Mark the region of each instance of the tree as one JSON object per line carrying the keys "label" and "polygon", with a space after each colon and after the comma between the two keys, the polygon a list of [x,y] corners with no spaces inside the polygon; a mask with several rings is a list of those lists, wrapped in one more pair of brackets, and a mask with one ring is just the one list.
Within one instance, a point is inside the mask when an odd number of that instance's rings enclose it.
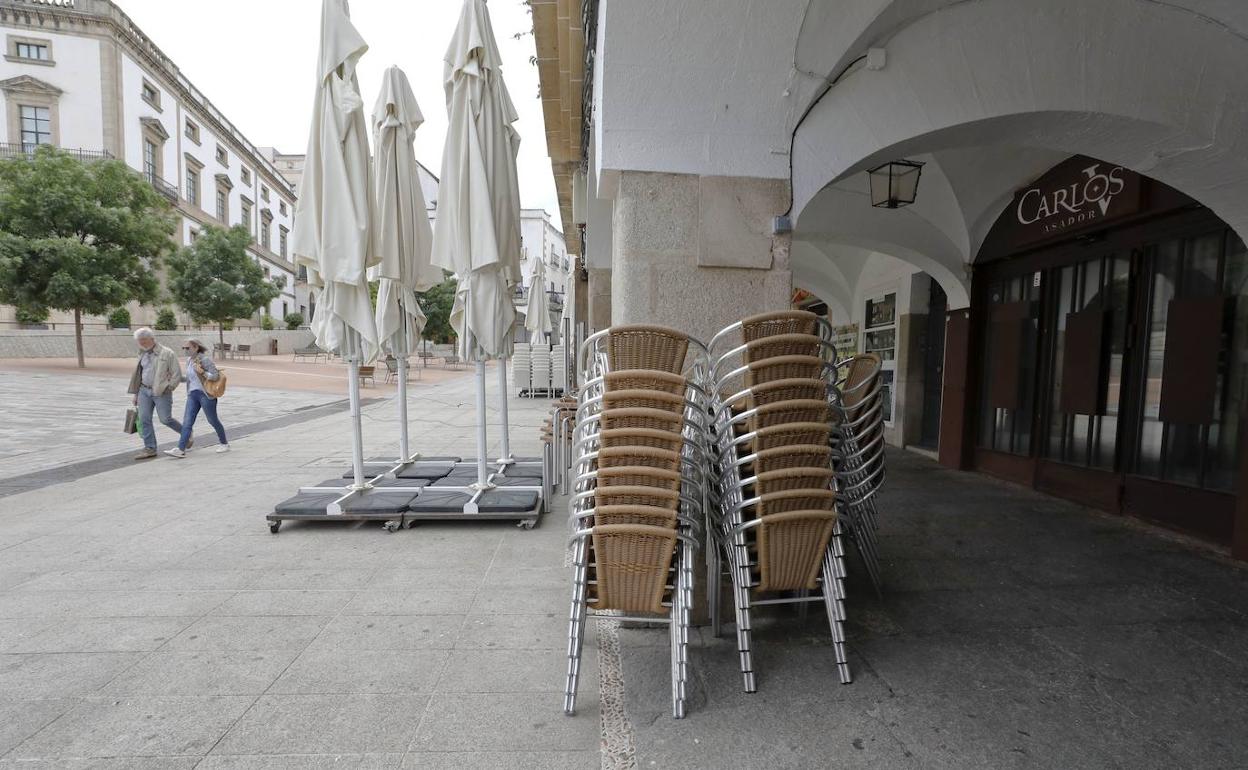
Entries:
{"label": "tree", "polygon": [[444,271],[444,281],[425,292],[417,294],[418,303],[426,318],[426,323],[422,337],[437,342],[446,342],[453,338],[454,332],[449,320],[455,297],[457,284],[452,275]]}
{"label": "tree", "polygon": [[179,250],[169,258],[169,290],[176,302],[198,322],[217,322],[219,329],[219,339],[223,344],[225,327],[236,318],[247,318],[281,294],[285,279],[279,277],[273,281],[266,279],[260,265],[248,255],[247,250],[251,237],[245,226],[239,225],[228,230],[206,225],[193,243]]}
{"label": "tree", "polygon": [[151,302],[158,292],[157,270],[162,257],[173,249],[176,221],[167,202],[142,177],[120,161],[104,160],[84,162],[54,147],[40,145],[32,155],[0,160],[0,301],[24,308],[51,308],[74,312],[78,367],[85,367],[82,337],[82,314],[100,315],[132,300]]}
{"label": "tree", "polygon": [[177,329],[178,321],[175,313],[171,308],[163,307],[158,312],[155,324],[155,329],[166,331],[173,331]]}
{"label": "tree", "polygon": [[297,312],[290,312],[283,319],[286,325],[287,330],[296,331],[304,322],[304,318],[302,314]]}
{"label": "tree", "polygon": [[124,307],[120,307],[111,312],[107,318],[110,327],[116,329],[128,329],[131,324],[131,316],[128,309]]}

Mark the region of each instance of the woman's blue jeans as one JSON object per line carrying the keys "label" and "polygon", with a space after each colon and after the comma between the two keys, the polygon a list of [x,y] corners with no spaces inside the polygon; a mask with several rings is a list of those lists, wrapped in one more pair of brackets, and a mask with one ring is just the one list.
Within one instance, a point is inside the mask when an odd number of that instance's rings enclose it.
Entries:
{"label": "woman's blue jeans", "polygon": [[185,450],[201,408],[208,421],[215,431],[221,445],[228,444],[225,430],[218,417],[217,410],[217,400],[210,397],[204,392],[200,390],[190,390],[188,394],[184,417],[178,445],[179,449]]}

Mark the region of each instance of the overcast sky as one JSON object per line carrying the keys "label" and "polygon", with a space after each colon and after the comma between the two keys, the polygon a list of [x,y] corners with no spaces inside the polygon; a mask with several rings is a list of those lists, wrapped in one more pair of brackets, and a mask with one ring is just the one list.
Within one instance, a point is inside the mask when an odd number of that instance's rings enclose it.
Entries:
{"label": "overcast sky", "polygon": [[[274,146],[284,152],[305,152],[314,92],[321,0],[216,0],[194,4],[194,12],[184,10],[189,3],[171,3],[167,0],[115,0],[184,73],[256,146]],[[359,81],[367,112],[371,114],[385,68],[396,64],[409,78],[426,120],[416,136],[416,158],[439,175],[446,128],[445,98],[442,86],[443,56],[459,14],[462,0],[350,0],[353,22],[370,47],[360,63]],[[522,139],[518,166],[522,206],[547,209],[558,227],[559,219],[556,192],[546,147],[537,68],[529,62],[535,51],[530,12],[521,0],[490,0],[488,4],[504,65],[504,78],[520,116],[517,127]]]}

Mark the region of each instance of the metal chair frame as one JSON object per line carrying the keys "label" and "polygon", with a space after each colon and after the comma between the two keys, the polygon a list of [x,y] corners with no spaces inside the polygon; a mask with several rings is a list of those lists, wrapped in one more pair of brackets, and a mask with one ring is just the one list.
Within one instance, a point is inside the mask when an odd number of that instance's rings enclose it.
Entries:
{"label": "metal chair frame", "polygon": [[[645,614],[633,617],[609,611],[604,618],[668,623],[670,638],[672,717],[683,718],[686,714],[688,667],[687,650],[693,594],[693,554],[699,547],[706,528],[710,473],[707,435],[706,346],[689,337],[681,372],[667,372],[685,377],[684,395],[677,400],[679,411],[672,411],[674,458],[679,479],[675,518],[675,548],[665,588],[671,595],[662,605],[668,609],[666,616]],[[569,521],[573,531],[570,543],[573,552],[574,584],[569,620],[568,671],[564,703],[565,713],[574,714],[587,616],[599,614],[589,601],[589,592],[597,577],[592,542],[598,493],[598,462],[602,448],[602,425],[607,412],[607,374],[612,370],[605,348],[611,329],[607,329],[584,340],[577,354],[577,363],[585,378],[575,410],[564,409],[554,433],[559,452],[560,477],[565,489],[570,488]]]}
{"label": "metal chair frame", "polygon": [[[844,487],[861,490],[875,469],[862,473],[869,449],[855,444],[856,429],[868,424],[875,411],[845,410],[842,395],[838,390],[837,363],[830,325],[811,314],[796,311],[746,319],[721,330],[707,347],[713,361],[708,372],[716,396],[709,423],[716,483],[711,485],[709,509],[717,519],[716,526],[708,527],[716,546],[708,549],[708,591],[714,634],[720,634],[720,587],[725,559],[732,588],[740,667],[746,692],[754,692],[757,686],[752,655],[751,613],[753,606],[794,603],[804,607],[822,600],[828,618],[839,677],[843,684],[852,681],[845,648],[844,620],[845,574],[843,538],[857,510],[843,504]],[[805,590],[776,598],[755,598],[754,572],[760,566],[750,553],[750,534],[766,522],[766,515],[747,519],[745,513],[768,497],[757,490],[759,472],[752,465],[759,455],[754,442],[768,431],[768,427],[755,428],[754,422],[771,404],[785,401],[755,400],[777,381],[754,383],[752,373],[766,368],[768,358],[750,360],[750,351],[765,350],[768,344],[802,347],[808,342],[815,354],[809,358],[820,362],[817,379],[825,383],[822,391],[828,406],[827,469],[832,472],[829,488],[837,516],[820,568],[817,596]],[[745,338],[745,325],[761,318],[775,320],[778,329],[790,324],[813,329],[813,333],[786,330],[732,344],[733,334]],[[846,477],[846,458],[859,460],[856,476]],[[865,560],[875,555],[875,548],[859,546]],[[798,355],[788,355],[789,361],[775,361],[774,365],[802,362]],[[742,382],[730,395],[723,395],[727,385]],[[868,568],[874,580],[877,570]]]}

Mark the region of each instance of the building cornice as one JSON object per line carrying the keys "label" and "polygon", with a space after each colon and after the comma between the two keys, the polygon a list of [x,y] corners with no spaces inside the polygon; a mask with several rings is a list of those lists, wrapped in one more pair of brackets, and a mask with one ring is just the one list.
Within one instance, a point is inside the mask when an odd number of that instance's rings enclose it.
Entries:
{"label": "building cornice", "polygon": [[232,145],[236,154],[247,157],[259,174],[269,180],[272,187],[294,200],[295,196],[292,186],[243,134],[182,73],[169,57],[119,8],[110,0],[0,0],[0,24],[11,24],[64,34],[91,33],[94,28],[102,28],[128,51],[150,67],[195,115],[197,120],[210,126],[223,142]]}

